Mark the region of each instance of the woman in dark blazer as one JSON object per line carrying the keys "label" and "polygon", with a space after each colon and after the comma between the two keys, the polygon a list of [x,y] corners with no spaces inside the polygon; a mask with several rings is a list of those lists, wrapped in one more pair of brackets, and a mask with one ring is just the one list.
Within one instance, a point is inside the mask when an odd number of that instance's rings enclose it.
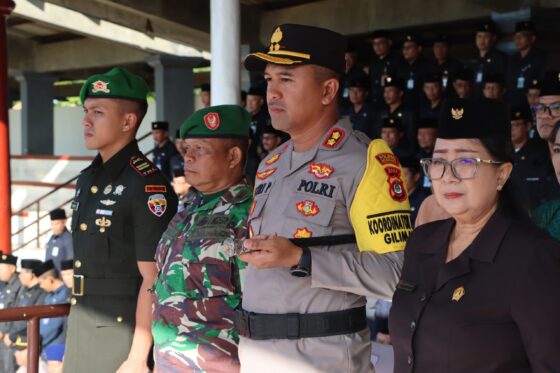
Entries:
{"label": "woman in dark blazer", "polygon": [[453,218],[422,225],[413,232],[407,243],[402,276],[394,296],[389,327],[395,353],[395,373],[408,372],[560,372],[560,244],[531,224],[524,208],[516,205],[516,199],[507,180],[511,172],[513,152],[507,109],[498,101],[486,99],[453,99],[444,104],[433,158],[422,162],[425,172],[432,180],[435,199]]}

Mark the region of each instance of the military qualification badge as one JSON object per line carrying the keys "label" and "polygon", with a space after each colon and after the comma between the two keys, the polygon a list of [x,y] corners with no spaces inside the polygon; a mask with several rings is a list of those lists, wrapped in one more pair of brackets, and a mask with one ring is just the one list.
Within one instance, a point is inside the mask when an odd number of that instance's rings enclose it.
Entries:
{"label": "military qualification badge", "polygon": [[243,246],[244,239],[243,239],[226,238],[223,242],[223,244],[226,254],[227,255],[231,257],[251,252],[252,250],[248,249]]}

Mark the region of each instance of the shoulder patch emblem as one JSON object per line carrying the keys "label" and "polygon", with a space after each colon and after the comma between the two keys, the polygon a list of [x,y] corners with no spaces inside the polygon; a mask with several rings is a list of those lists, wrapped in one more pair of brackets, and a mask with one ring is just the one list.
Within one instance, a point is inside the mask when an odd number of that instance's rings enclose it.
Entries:
{"label": "shoulder patch emblem", "polygon": [[130,158],[130,164],[131,166],[136,172],[145,177],[158,171],[158,168],[152,163],[147,159],[144,157],[136,156],[134,156]]}
{"label": "shoulder patch emblem", "polygon": [[167,205],[166,197],[162,194],[154,194],[149,196],[147,204],[151,212],[158,217],[160,217],[165,213]]}
{"label": "shoulder patch emblem", "polygon": [[319,207],[318,207],[314,201],[310,200],[305,200],[296,203],[296,208],[298,212],[304,216],[313,216],[317,215],[320,211]]}
{"label": "shoulder patch emblem", "polygon": [[333,148],[337,146],[344,137],[345,133],[342,129],[338,128],[333,128],[323,143],[324,146],[329,148]]}
{"label": "shoulder patch emblem", "polygon": [[205,124],[207,128],[213,131],[217,129],[220,125],[220,119],[218,113],[211,112],[211,113],[206,114],[203,119]]}
{"label": "shoulder patch emblem", "polygon": [[257,173],[256,175],[258,179],[263,180],[267,179],[268,177],[276,172],[277,168],[270,168],[272,169],[267,169],[263,171]]}
{"label": "shoulder patch emblem", "polygon": [[265,162],[266,165],[271,165],[277,161],[280,158],[282,153],[279,152],[271,157],[271,158],[266,161]]}
{"label": "shoulder patch emblem", "polygon": [[310,231],[305,227],[303,228],[297,228],[295,233],[293,234],[293,238],[309,238],[313,236],[312,232]]}
{"label": "shoulder patch emblem", "polygon": [[145,188],[145,192],[148,193],[158,193],[156,192],[162,193],[166,193],[167,191],[167,189],[165,185],[146,185]]}
{"label": "shoulder patch emblem", "polygon": [[395,154],[391,153],[380,153],[375,156],[375,157],[381,165],[383,165],[392,164],[397,166],[400,165],[398,158]]}
{"label": "shoulder patch emblem", "polygon": [[389,189],[390,195],[392,199],[398,202],[404,202],[407,198],[407,193],[402,180],[400,176],[401,172],[399,168],[389,166],[383,169],[388,176],[387,181],[389,184]]}
{"label": "shoulder patch emblem", "polygon": [[308,173],[313,175],[316,179],[325,179],[330,177],[330,176],[334,171],[334,169],[330,166],[326,164],[320,163],[315,163],[311,162],[309,168]]}

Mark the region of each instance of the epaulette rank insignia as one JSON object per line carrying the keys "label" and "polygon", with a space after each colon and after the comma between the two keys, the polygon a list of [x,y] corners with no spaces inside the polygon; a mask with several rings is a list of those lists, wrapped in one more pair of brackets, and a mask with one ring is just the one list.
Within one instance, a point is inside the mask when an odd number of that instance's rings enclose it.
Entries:
{"label": "epaulette rank insignia", "polygon": [[136,172],[145,177],[158,171],[158,169],[155,165],[145,158],[140,156],[134,156],[130,158],[130,164],[131,166]]}
{"label": "epaulette rank insignia", "polygon": [[330,148],[334,148],[341,142],[345,135],[344,131],[342,129],[338,128],[333,128],[329,134],[326,138],[323,143],[323,146]]}

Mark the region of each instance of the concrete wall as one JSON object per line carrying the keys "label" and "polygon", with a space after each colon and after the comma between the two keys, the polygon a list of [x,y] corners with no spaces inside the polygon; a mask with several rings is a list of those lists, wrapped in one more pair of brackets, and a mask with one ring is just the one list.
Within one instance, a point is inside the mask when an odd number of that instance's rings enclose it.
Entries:
{"label": "concrete wall", "polygon": [[[81,107],[60,107],[54,109],[54,155],[85,156],[94,156],[96,153],[85,148],[83,140],[83,130],[82,126],[83,110]],[[21,127],[21,110],[11,109],[9,112],[10,128],[10,151],[12,155],[22,155]],[[138,133],[139,137],[151,131],[151,122],[155,120],[155,103],[149,105],[148,111],[141,125]],[[153,143],[146,139],[141,145],[141,150],[145,152],[149,150],[153,147]]]}

